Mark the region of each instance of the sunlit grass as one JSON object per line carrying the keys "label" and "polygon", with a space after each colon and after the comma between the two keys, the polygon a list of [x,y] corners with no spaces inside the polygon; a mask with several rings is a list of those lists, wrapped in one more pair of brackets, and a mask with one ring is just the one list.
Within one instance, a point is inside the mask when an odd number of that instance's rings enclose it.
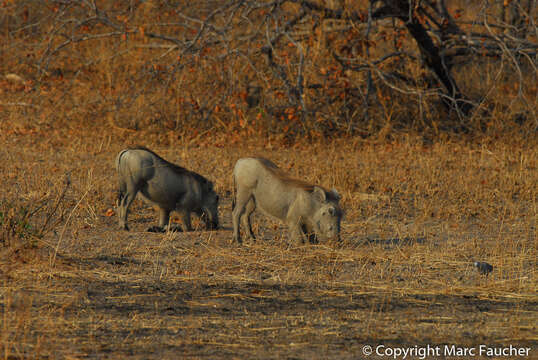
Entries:
{"label": "sunlit grass", "polygon": [[[360,351],[362,343],[409,344],[448,343],[471,345],[482,343],[535,343],[536,263],[536,147],[510,144],[470,145],[463,142],[441,142],[428,146],[409,140],[381,144],[341,142],[268,147],[269,139],[250,139],[242,147],[211,145],[220,141],[218,137],[205,137],[193,142],[179,139],[165,145],[145,132],[123,134],[121,130],[98,142],[88,130],[77,130],[74,142],[65,142],[63,135],[50,136],[41,143],[39,152],[34,151],[37,133],[3,136],[4,144],[16,139],[18,145],[0,153],[4,182],[14,190],[3,197],[29,207],[52,189],[59,189],[47,198],[53,205],[62,190],[62,179],[68,171],[72,183],[58,207],[64,218],[33,247],[18,248],[2,245],[2,353],[9,357],[81,357],[109,353],[116,356],[186,353],[198,357],[219,350],[225,356],[264,357],[271,353],[277,356],[342,357]],[[255,154],[270,158],[294,176],[340,190],[345,211],[341,244],[288,245],[286,226],[258,214],[253,224],[259,240],[241,246],[231,243],[231,170],[237,158]],[[131,232],[118,231],[115,213],[116,177],[113,161],[117,152],[125,146],[141,142],[167,159],[212,178],[222,199],[220,210],[224,231],[156,235],[143,231],[157,220],[155,210],[138,200],[132,205]],[[471,267],[474,260],[490,262],[495,268],[487,279]],[[45,213],[27,222],[32,229],[43,221]],[[14,169],[7,159],[19,159]]]}

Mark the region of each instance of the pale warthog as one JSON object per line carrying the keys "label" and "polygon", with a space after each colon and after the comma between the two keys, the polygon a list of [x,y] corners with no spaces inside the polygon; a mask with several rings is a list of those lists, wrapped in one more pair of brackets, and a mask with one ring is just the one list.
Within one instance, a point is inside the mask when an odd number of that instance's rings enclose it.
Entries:
{"label": "pale warthog", "polygon": [[233,173],[236,190],[236,200],[232,215],[233,227],[233,238],[241,244],[240,229],[240,222],[250,237],[254,239],[251,227],[251,214],[257,208],[261,209],[264,213],[285,222],[289,228],[290,240],[304,243],[307,239],[311,241],[320,240],[339,239],[340,223],[342,216],[342,211],[339,205],[340,195],[334,190],[328,191],[321,187],[312,185],[289,177],[271,161],[261,158],[241,158],[236,163]]}
{"label": "pale warthog", "polygon": [[116,158],[116,166],[119,176],[119,202],[118,211],[120,228],[128,230],[127,219],[129,207],[139,191],[145,201],[159,207],[159,226],[153,226],[147,231],[160,232],[165,231],[169,223],[170,212],[176,210],[182,213],[182,219],[185,227],[188,231],[192,231],[191,218],[192,211],[203,219],[207,229],[216,229],[218,225],[218,196],[213,189],[213,184],[204,177],[165,160],[147,148],[141,147],[135,147],[122,150]]}

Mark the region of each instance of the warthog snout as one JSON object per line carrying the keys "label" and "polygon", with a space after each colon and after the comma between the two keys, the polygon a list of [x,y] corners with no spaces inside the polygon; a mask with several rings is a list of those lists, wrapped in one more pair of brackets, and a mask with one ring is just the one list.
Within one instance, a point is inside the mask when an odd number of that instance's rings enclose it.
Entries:
{"label": "warthog snout", "polygon": [[205,224],[206,229],[209,230],[216,230],[219,228],[219,224],[217,212],[216,207],[210,209],[206,208],[202,209],[202,213],[201,216]]}
{"label": "warthog snout", "polygon": [[340,241],[340,231],[341,211],[332,204],[327,203],[322,206],[321,207],[316,214],[318,230],[321,237],[325,240],[335,240]]}
{"label": "warthog snout", "polygon": [[211,222],[209,226],[209,229],[212,230],[216,230],[220,227],[219,226],[217,222]]}

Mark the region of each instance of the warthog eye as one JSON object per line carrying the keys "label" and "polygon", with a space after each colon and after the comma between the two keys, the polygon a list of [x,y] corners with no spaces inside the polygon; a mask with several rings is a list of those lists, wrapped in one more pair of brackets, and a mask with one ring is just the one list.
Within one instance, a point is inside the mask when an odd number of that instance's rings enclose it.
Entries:
{"label": "warthog eye", "polygon": [[330,209],[329,207],[329,214],[332,216],[336,215],[335,214],[335,209],[331,207]]}

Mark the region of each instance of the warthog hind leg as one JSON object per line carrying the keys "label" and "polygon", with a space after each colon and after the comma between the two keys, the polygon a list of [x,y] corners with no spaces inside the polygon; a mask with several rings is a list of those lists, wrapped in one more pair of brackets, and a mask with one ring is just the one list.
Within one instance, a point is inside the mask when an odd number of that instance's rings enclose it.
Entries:
{"label": "warthog hind leg", "polygon": [[256,239],[255,235],[253,233],[251,223],[251,217],[256,208],[255,200],[251,197],[249,201],[247,203],[245,208],[245,212],[243,214],[241,218],[241,222],[243,227],[248,234],[249,237],[254,240]]}
{"label": "warthog hind leg", "polygon": [[235,206],[232,213],[233,231],[233,240],[241,244],[242,242],[240,235],[240,220],[244,213],[245,213],[246,207],[252,196],[249,191],[238,191],[237,193]]}
{"label": "warthog hind leg", "polygon": [[135,198],[138,191],[135,186],[129,186],[124,183],[120,185],[120,189],[126,188],[126,191],[120,190],[119,202],[118,206],[119,228],[125,230],[129,230],[127,223],[128,210],[131,204]]}

